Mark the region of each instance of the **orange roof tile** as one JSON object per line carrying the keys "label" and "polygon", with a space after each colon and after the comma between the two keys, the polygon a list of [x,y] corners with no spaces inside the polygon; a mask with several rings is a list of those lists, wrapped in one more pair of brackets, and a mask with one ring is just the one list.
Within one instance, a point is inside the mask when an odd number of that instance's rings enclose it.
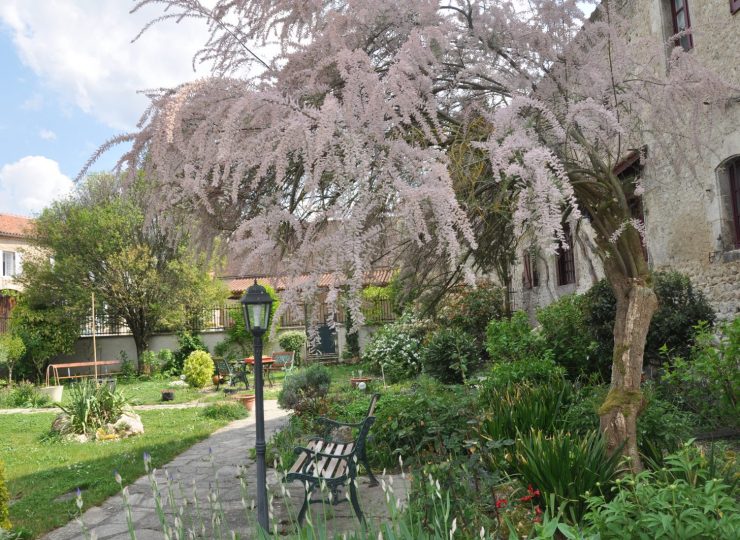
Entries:
{"label": "orange roof tile", "polygon": [[0,236],[25,237],[29,236],[33,220],[25,217],[9,214],[0,214]]}

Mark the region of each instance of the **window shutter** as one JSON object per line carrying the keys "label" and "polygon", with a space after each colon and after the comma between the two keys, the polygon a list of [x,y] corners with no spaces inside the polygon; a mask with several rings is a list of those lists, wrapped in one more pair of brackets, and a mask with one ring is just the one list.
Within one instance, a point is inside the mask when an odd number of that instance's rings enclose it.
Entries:
{"label": "window shutter", "polygon": [[21,252],[16,252],[15,269],[15,274],[19,276],[22,272],[22,256]]}

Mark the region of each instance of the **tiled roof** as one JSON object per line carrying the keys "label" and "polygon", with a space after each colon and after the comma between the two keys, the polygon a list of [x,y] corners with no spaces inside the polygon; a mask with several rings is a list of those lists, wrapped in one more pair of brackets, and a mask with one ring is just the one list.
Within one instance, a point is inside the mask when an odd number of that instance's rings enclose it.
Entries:
{"label": "tiled roof", "polygon": [[[255,278],[259,282],[268,284],[272,287],[277,290],[285,289],[288,284],[287,278],[276,276],[255,275],[253,276],[245,276],[228,279],[227,282],[229,289],[232,293],[241,293],[254,283]],[[380,286],[388,284],[392,278],[394,270],[389,268],[372,270],[365,277],[365,285],[373,285]],[[318,283],[319,287],[329,287],[333,281],[332,274],[323,274],[320,278]],[[311,278],[307,275],[297,278],[297,283],[306,282]]]}
{"label": "tiled roof", "polygon": [[0,214],[0,236],[25,237],[29,236],[33,220],[28,218],[9,214]]}

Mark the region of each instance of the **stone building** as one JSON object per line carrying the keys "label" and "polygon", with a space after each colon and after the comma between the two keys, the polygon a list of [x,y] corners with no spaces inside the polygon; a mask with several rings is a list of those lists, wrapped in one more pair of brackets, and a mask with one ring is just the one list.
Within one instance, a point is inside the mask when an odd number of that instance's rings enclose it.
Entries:
{"label": "stone building", "polygon": [[[650,266],[655,271],[675,270],[689,275],[693,283],[705,293],[720,319],[731,319],[740,314],[740,94],[727,108],[723,120],[713,124],[703,137],[701,150],[685,157],[694,164],[694,173],[678,176],[671,169],[641,169],[642,183],[645,189],[641,204],[646,230],[646,249]],[[621,10],[635,36],[653,35],[667,42],[679,31],[689,28],[696,34],[683,36],[677,43],[736,88],[740,88],[740,0],[611,0],[612,6]],[[547,304],[565,294],[587,291],[603,274],[599,260],[593,253],[593,242],[587,227],[579,227],[573,243],[575,248],[553,257],[537,257],[524,253],[520,254],[514,273],[513,298],[515,306],[533,315],[536,308]],[[636,153],[619,163],[620,173],[640,164]],[[666,70],[669,47],[655,69]]]}
{"label": "stone building", "polygon": [[8,317],[14,303],[13,293],[21,290],[21,286],[17,283],[15,278],[22,270],[22,253],[29,245],[29,228],[32,222],[30,219],[14,215],[0,214],[0,334],[6,330]]}

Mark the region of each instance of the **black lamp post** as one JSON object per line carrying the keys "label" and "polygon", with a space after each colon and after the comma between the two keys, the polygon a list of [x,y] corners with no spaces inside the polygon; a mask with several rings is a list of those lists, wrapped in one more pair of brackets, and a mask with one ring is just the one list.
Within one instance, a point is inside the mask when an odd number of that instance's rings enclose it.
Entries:
{"label": "black lamp post", "polygon": [[254,358],[256,406],[256,442],[255,446],[257,462],[257,506],[258,522],[265,532],[269,533],[269,524],[266,487],[266,468],[265,457],[266,449],[264,421],[262,346],[263,348],[262,337],[269,328],[271,316],[272,299],[265,289],[255,281],[253,285],[248,288],[241,300],[243,308],[247,330],[252,333],[254,341]]}

